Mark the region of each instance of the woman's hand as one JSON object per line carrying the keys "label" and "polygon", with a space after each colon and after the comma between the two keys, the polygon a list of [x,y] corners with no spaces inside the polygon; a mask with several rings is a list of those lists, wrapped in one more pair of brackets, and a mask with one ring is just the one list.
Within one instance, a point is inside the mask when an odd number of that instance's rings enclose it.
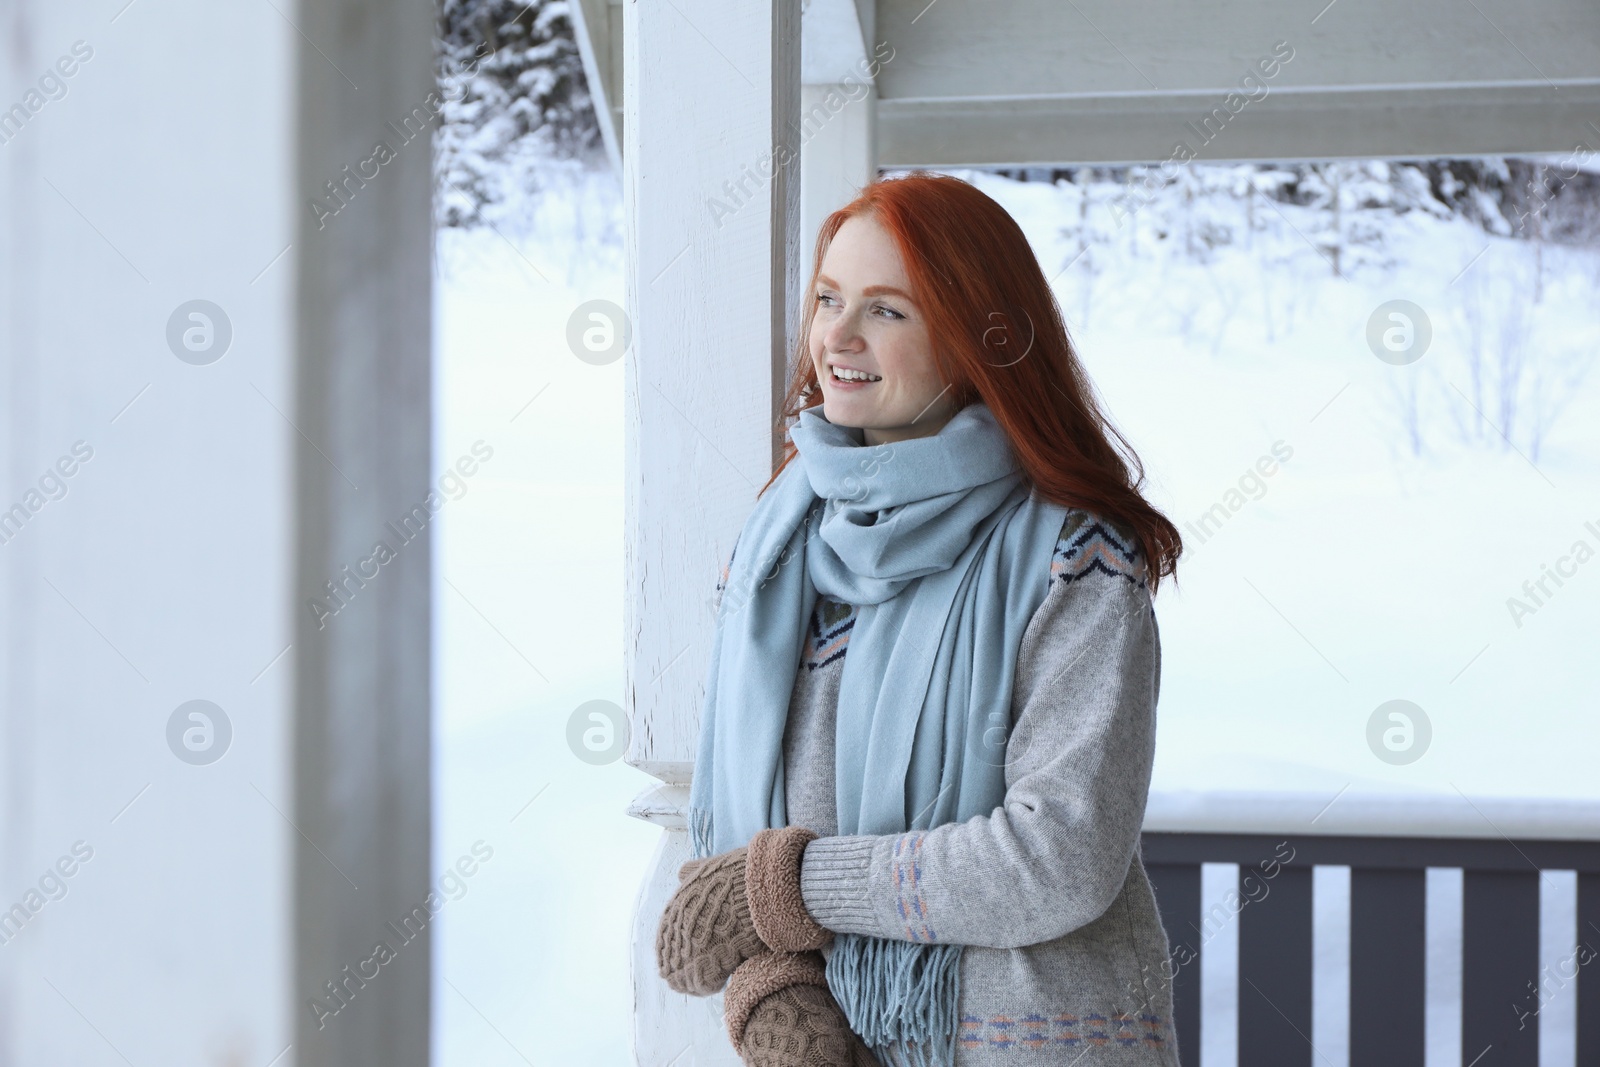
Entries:
{"label": "woman's hand", "polygon": [[772,950],[794,953],[817,949],[832,940],[832,932],[818,925],[806,911],[800,892],[799,876],[806,844],[818,835],[803,827],[795,826],[759,831],[747,845],[708,858],[686,861],[679,870],[680,886],[666,906],[658,928],[656,949],[659,973],[674,991],[700,996],[716,993],[744,961]]}
{"label": "woman's hand", "polygon": [[878,1067],[878,1062],[861,1038],[850,1029],[845,1015],[827,986],[824,961],[817,950],[794,953],[773,951],[760,954],[739,965],[729,981],[724,1001],[724,1018],[732,1044],[747,1067]]}
{"label": "woman's hand", "polygon": [[679,870],[680,886],[666,906],[658,928],[656,947],[659,974],[674,991],[702,997],[716,992],[743,961],[768,950],[756,931],[750,915],[745,880],[747,845],[714,856],[685,862]]}

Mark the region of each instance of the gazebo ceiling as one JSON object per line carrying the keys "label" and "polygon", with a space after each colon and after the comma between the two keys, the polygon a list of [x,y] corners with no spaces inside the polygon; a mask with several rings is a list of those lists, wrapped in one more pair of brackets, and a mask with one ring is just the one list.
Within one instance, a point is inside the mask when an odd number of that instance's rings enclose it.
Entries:
{"label": "gazebo ceiling", "polygon": [[[1403,6],[1360,0],[1288,4],[1274,0],[1236,0],[1202,5],[1183,0],[1131,4],[1108,0],[932,0],[810,0],[805,9],[805,71],[849,70],[869,39],[894,49],[877,76],[875,157],[879,167],[1158,162],[1187,155],[1209,161],[1458,156],[1571,151],[1576,144],[1600,147],[1600,7],[1583,0],[1552,0],[1532,7],[1503,0],[1417,0]],[[620,2],[582,0],[578,13],[580,44],[615,146],[621,119]]]}
{"label": "gazebo ceiling", "polygon": [[893,44],[897,56],[878,74],[878,156],[881,166],[1161,161],[1172,157],[1180,142],[1206,160],[1437,156],[1568,151],[1579,141],[1600,145],[1600,130],[1588,125],[1600,112],[1600,7],[1582,0],[1555,0],[1530,7],[1499,0],[1417,0],[1404,6],[1359,0],[1189,2],[1119,3],[1114,0],[1009,0],[991,5],[948,0],[880,0],[875,33]]}

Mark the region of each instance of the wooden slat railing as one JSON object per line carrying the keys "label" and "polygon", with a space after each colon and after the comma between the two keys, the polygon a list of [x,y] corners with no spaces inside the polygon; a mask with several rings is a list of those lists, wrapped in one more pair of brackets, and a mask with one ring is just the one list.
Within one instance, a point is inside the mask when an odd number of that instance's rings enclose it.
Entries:
{"label": "wooden slat railing", "polygon": [[[1417,1067],[1425,1062],[1427,917],[1426,872],[1431,867],[1463,871],[1461,1029],[1462,1067],[1538,1067],[1540,1027],[1517,1010],[1537,1003],[1542,984],[1540,952],[1540,871],[1575,871],[1578,879],[1578,961],[1586,964],[1600,946],[1600,807],[1584,802],[1537,802],[1431,797],[1354,798],[1333,818],[1301,818],[1299,810],[1317,799],[1192,794],[1179,799],[1152,795],[1141,851],[1174,952],[1173,997],[1182,1067],[1197,1067],[1200,1060],[1200,957],[1219,916],[1202,916],[1201,864],[1236,863],[1240,871],[1239,896],[1250,903],[1238,907],[1238,1067],[1308,1067],[1320,1061],[1311,1046],[1313,949],[1312,872],[1317,865],[1350,868],[1349,1061],[1352,1067]],[[1600,964],[1577,967],[1577,1064],[1600,1064]],[[1228,825],[1248,827],[1248,832],[1226,832]],[[1271,833],[1270,824],[1295,829]]]}

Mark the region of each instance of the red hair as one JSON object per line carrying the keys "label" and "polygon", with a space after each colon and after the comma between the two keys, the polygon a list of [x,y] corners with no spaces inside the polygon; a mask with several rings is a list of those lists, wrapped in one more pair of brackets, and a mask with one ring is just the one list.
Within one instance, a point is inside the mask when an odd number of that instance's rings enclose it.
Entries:
{"label": "red hair", "polygon": [[[1176,527],[1143,498],[1144,469],[1131,445],[1106,417],[1072,344],[1055,297],[1021,228],[999,204],[966,181],[947,175],[919,172],[871,182],[852,202],[827,216],[818,234],[811,277],[805,291],[790,382],[782,404],[779,425],[787,428],[803,409],[823,403],[807,340],[817,304],[812,297],[825,252],[842,224],[853,216],[872,215],[894,239],[928,329],[935,367],[950,389],[957,410],[981,399],[1003,429],[1031,486],[1051,502],[1088,511],[1130,532],[1144,558],[1147,582],[1153,592],[1161,577],[1173,574],[1183,545]],[[798,453],[785,431],[784,457],[763,492]]]}

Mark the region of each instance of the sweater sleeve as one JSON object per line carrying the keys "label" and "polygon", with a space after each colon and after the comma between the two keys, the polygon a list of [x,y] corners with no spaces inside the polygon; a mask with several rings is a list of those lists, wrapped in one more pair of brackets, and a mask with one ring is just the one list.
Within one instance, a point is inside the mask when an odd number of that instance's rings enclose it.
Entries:
{"label": "sweater sleeve", "polygon": [[1160,664],[1158,633],[1143,568],[1131,541],[1109,525],[1077,511],[1070,513],[1052,563],[1051,589],[1024,632],[1013,690],[1013,731],[1006,744],[1005,801],[990,814],[901,834],[818,837],[805,850],[800,883],[806,907],[820,924],[835,931],[920,942],[1015,948],[1055,939],[1093,921],[1109,907],[1123,885],[1140,834],[1152,767]]}

